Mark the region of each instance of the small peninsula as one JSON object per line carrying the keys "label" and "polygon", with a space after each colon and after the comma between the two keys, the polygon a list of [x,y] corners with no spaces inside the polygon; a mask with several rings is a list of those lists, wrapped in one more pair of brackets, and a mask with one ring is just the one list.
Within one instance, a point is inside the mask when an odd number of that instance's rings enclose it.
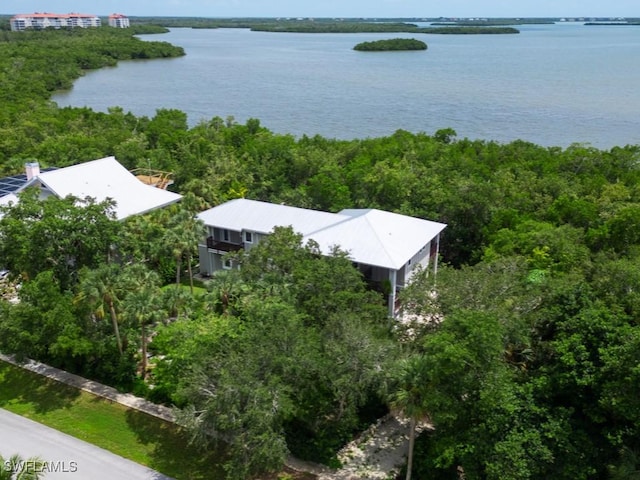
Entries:
{"label": "small peninsula", "polygon": [[363,42],[356,45],[353,49],[357,51],[397,51],[420,50],[427,50],[427,44],[417,39],[395,38],[368,42]]}

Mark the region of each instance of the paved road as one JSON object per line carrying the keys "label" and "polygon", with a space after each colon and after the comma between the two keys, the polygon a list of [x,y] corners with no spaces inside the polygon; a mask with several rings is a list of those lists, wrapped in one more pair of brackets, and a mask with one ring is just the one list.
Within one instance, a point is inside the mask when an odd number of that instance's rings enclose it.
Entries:
{"label": "paved road", "polygon": [[5,458],[17,453],[24,458],[39,456],[50,462],[49,470],[43,479],[50,480],[171,480],[170,478],[138,464],[100,448],[0,408],[0,454]]}

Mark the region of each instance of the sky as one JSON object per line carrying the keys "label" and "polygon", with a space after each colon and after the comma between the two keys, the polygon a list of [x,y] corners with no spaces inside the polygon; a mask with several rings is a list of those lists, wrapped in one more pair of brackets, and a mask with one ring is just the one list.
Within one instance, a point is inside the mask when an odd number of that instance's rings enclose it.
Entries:
{"label": "sky", "polygon": [[120,13],[130,16],[186,16],[209,17],[440,17],[640,17],[640,0],[422,0],[102,0],[93,2],[85,0],[0,0],[0,14],[44,12],[65,13],[74,12],[101,15]]}

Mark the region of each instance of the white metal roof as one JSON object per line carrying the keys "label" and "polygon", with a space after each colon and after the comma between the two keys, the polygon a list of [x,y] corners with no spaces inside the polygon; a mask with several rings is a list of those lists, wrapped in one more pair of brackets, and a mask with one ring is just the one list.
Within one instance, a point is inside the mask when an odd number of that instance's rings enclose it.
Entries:
{"label": "white metal roof", "polygon": [[71,195],[80,198],[91,197],[100,202],[110,197],[116,202],[115,211],[116,219],[123,219],[136,214],[141,214],[180,201],[181,195],[144,184],[139,180],[112,156],[47,172],[42,173],[30,181],[22,188],[39,183],[55,195],[61,198]]}
{"label": "white metal roof", "polygon": [[274,226],[291,226],[295,231],[304,235],[336,223],[336,214],[325,212],[294,207],[290,206],[245,199],[235,199],[198,214],[198,217],[207,225],[235,231],[249,230],[255,232],[267,234],[272,232]]}
{"label": "white metal roof", "polygon": [[[16,195],[11,193],[0,197],[0,206],[8,206],[15,205],[19,200],[19,199]],[[0,219],[4,216],[1,212],[0,214]]]}
{"label": "white metal roof", "polygon": [[15,204],[18,202],[19,198],[14,194],[7,194],[7,195],[0,197],[0,205],[7,206],[5,205]]}
{"label": "white metal roof", "polygon": [[290,226],[297,232],[302,233],[304,241],[311,239],[317,242],[324,253],[329,253],[335,245],[348,253],[355,262],[398,270],[445,228],[445,224],[375,209],[347,209],[336,214],[243,199],[236,199],[201,213],[197,216],[207,225],[235,231],[247,230],[264,233],[272,232],[274,226]]}
{"label": "white metal roof", "polygon": [[348,251],[352,259],[356,262],[398,270],[403,266],[445,228],[445,224],[375,209],[348,209],[338,213],[342,216],[347,216],[349,220],[340,222],[329,228],[314,233],[308,236],[318,242],[323,252],[328,253],[333,245],[337,245],[343,250]]}

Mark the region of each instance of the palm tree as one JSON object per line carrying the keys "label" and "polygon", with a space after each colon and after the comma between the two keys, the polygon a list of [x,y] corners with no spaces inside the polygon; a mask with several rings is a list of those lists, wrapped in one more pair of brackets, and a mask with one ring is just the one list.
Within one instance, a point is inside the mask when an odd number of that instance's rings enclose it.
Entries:
{"label": "palm tree", "polygon": [[123,225],[123,229],[119,243],[119,249],[123,255],[124,261],[133,261],[147,263],[156,261],[155,251],[158,247],[156,239],[162,230],[162,226],[155,222],[153,215],[136,215],[126,219]]}
{"label": "palm tree", "polygon": [[160,286],[160,278],[157,272],[150,269],[144,264],[140,263],[126,265],[122,271],[121,280],[123,288],[128,292],[135,290],[139,290],[145,287]]}
{"label": "palm tree", "polygon": [[230,310],[241,296],[249,291],[248,287],[241,279],[238,270],[221,270],[215,272],[207,283],[207,288],[208,292],[205,296],[205,301],[213,307],[219,314],[230,314]]}
{"label": "palm tree", "polygon": [[124,315],[140,327],[141,335],[141,344],[142,356],[140,368],[142,373],[142,379],[146,378],[147,366],[147,352],[148,336],[146,328],[147,324],[153,321],[161,319],[166,314],[158,307],[160,295],[159,296],[160,289],[146,286],[143,288],[131,292],[124,298]]}
{"label": "palm tree", "polygon": [[172,228],[166,230],[162,240],[163,244],[165,244],[176,262],[176,286],[179,288],[181,281],[182,260],[185,252],[189,247],[188,243],[184,241],[184,237],[177,228]]}
{"label": "palm tree", "polygon": [[0,454],[0,480],[38,480],[44,478],[45,472],[45,462],[39,457],[31,457],[25,460],[16,453],[7,459],[3,458]]}
{"label": "palm tree", "polygon": [[629,447],[624,445],[620,451],[620,457],[616,465],[609,465],[609,475],[612,480],[640,480],[640,455],[638,451]]}
{"label": "palm tree", "polygon": [[127,293],[123,301],[123,313],[125,317],[131,320],[140,327],[141,333],[141,343],[142,355],[141,368],[143,379],[146,377],[147,365],[147,350],[148,336],[146,330],[146,326],[148,322],[160,319],[166,315],[163,309],[158,306],[161,304],[161,292],[159,287],[160,281],[158,274],[150,270],[141,264],[127,266],[123,274],[123,282],[127,287]]}
{"label": "palm tree", "polygon": [[165,235],[164,242],[170,249],[176,261],[177,266],[176,271],[176,285],[180,286],[180,272],[182,259],[186,256],[187,265],[190,281],[190,286],[191,294],[194,294],[193,283],[192,260],[194,250],[206,234],[204,223],[187,210],[181,210],[173,216],[170,222],[172,226],[167,231]]}
{"label": "palm tree", "polygon": [[409,445],[406,480],[410,480],[412,471],[413,455],[417,422],[427,417],[426,405],[427,391],[428,367],[426,359],[423,355],[416,355],[403,359],[399,362],[397,373],[395,379],[396,384],[393,392],[390,397],[390,404],[393,409],[401,412],[410,419]]}
{"label": "palm tree", "polygon": [[116,306],[120,301],[122,293],[120,273],[120,266],[113,264],[100,265],[97,269],[86,269],[81,272],[80,277],[79,293],[77,297],[78,301],[87,301],[93,307],[95,315],[101,319],[105,317],[105,307],[107,307],[110,315],[117,344],[120,355],[123,355],[123,345],[119,330],[119,324]]}
{"label": "palm tree", "polygon": [[194,297],[183,289],[179,288],[162,289],[162,304],[168,315],[171,318],[179,319],[181,315],[187,311],[193,303]]}

